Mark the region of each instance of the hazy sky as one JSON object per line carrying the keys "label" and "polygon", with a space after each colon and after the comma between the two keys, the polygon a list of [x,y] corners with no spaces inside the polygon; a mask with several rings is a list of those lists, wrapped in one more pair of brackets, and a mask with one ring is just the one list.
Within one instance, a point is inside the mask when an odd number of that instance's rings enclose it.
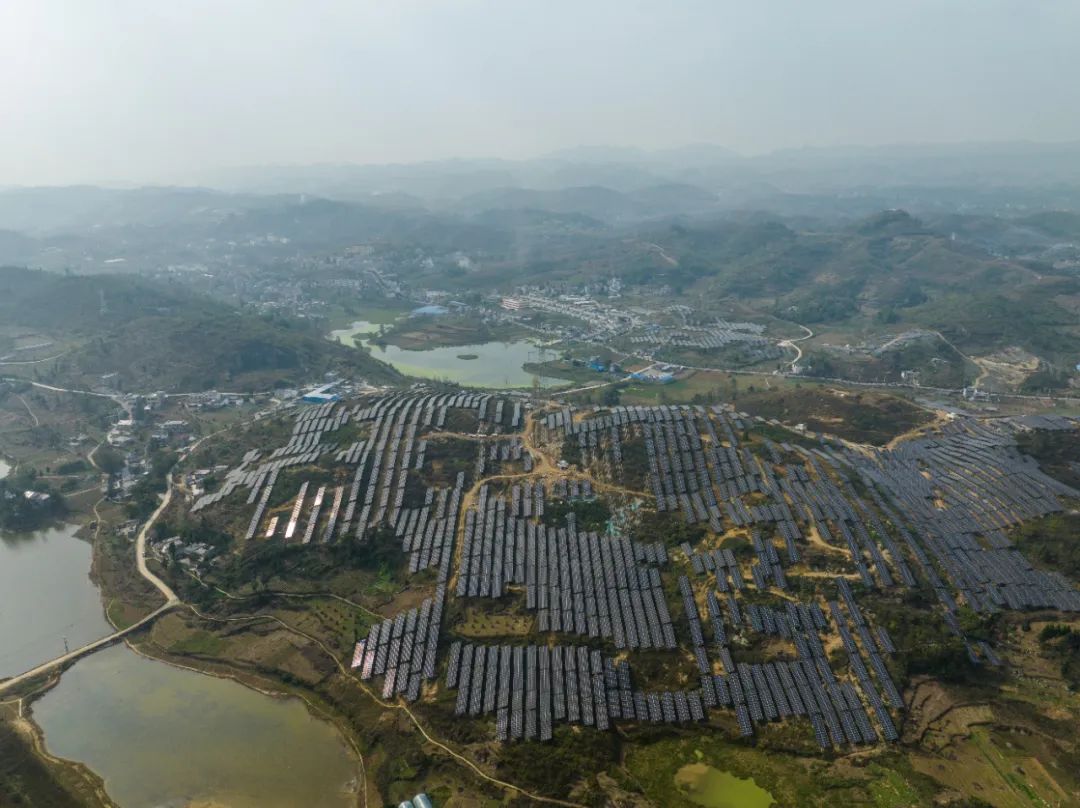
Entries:
{"label": "hazy sky", "polygon": [[1073,0],[699,0],[642,2],[634,0],[291,0],[0,0],[0,185],[112,180],[181,182],[217,167],[266,163],[393,162],[464,156],[532,157],[562,147],[599,144],[656,147],[709,141],[751,154],[789,146],[973,140],[1080,140],[1080,3]]}

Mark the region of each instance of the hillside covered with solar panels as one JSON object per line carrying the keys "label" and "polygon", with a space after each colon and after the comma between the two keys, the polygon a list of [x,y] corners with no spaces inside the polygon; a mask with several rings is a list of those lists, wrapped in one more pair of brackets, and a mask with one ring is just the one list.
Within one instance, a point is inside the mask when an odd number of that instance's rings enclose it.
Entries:
{"label": "hillside covered with solar panels", "polygon": [[[899,755],[925,721],[918,687],[934,679],[1001,682],[1010,668],[998,628],[1002,620],[1073,619],[1080,611],[1077,581],[1033,561],[1013,543],[1017,527],[1062,517],[1077,507],[1080,491],[1047,472],[1019,446],[1029,434],[1074,436],[1078,422],[1057,416],[943,420],[882,448],[788,431],[721,405],[574,407],[524,396],[420,388],[296,408],[250,429],[214,489],[187,495],[172,520],[214,527],[219,543],[199,561],[168,565],[170,574],[189,596],[214,605],[216,592],[331,591],[358,569],[385,594],[337,623],[309,618],[310,631],[341,650],[344,678],[383,707],[398,706],[446,740],[520,774],[519,746],[550,767],[565,747],[616,737],[631,747],[657,737],[722,739],[733,747],[833,761],[855,753]],[[581,784],[573,778],[550,793],[564,797]]]}

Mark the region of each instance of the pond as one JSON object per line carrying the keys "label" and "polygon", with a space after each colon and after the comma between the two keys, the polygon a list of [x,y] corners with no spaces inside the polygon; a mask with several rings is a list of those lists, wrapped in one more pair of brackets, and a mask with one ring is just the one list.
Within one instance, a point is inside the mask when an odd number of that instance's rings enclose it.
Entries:
{"label": "pond", "polygon": [[64,674],[59,685],[33,706],[33,716],[42,729],[49,753],[85,764],[104,779],[107,792],[123,808],[176,807],[227,808],[345,808],[356,803],[359,767],[334,725],[314,718],[299,700],[272,698],[234,682],[184,670],[140,656],[121,644],[84,659]]}
{"label": "pond", "polygon": [[691,801],[706,808],[767,808],[775,802],[771,794],[756,784],[753,779],[737,777],[729,772],[722,771],[702,763],[694,763],[681,767],[674,776],[676,786]]}
{"label": "pond", "polygon": [[[380,346],[370,343],[370,335],[378,331],[378,325],[365,321],[356,321],[351,328],[332,331],[330,337],[346,345],[369,348],[374,357],[391,365],[404,374],[424,378],[444,380],[470,387],[489,388],[530,388],[533,382],[533,375],[522,368],[525,363],[541,361],[542,348],[529,341],[497,342],[432,348],[423,350],[409,350],[391,345]],[[549,387],[567,384],[565,380],[541,376],[541,386]]]}
{"label": "pond", "polygon": [[105,618],[99,591],[89,577],[92,555],[90,544],[75,537],[76,526],[62,526],[25,534],[0,531],[0,677],[16,675],[63,654],[66,642],[72,650],[112,632]]}

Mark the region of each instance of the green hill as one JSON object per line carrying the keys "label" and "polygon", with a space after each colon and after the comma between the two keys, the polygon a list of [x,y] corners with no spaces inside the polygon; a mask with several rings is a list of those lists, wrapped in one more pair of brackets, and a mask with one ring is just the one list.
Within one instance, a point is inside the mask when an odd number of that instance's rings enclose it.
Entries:
{"label": "green hill", "polygon": [[30,330],[52,338],[65,352],[56,360],[28,367],[42,381],[93,387],[104,374],[117,373],[120,390],[198,391],[212,388],[235,390],[262,389],[275,383],[299,383],[317,378],[330,369],[377,382],[396,380],[397,372],[361,351],[348,349],[324,339],[315,326],[286,317],[253,315],[184,290],[126,276],[65,277],[45,272],[0,268],[0,321],[9,328]]}

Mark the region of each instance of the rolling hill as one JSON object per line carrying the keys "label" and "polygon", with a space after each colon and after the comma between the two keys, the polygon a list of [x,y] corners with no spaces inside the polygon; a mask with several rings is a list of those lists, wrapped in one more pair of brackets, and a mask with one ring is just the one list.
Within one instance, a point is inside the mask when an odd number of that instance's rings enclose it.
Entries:
{"label": "rolling hill", "polygon": [[312,326],[296,320],[250,314],[176,287],[168,287],[128,276],[66,276],[14,268],[0,268],[0,321],[6,329],[40,334],[54,340],[61,355],[51,362],[5,369],[31,372],[41,381],[79,387],[93,387],[104,374],[117,373],[120,390],[198,391],[207,389],[254,390],[280,383],[295,384],[317,379],[330,369],[378,383],[398,379],[395,371],[361,351],[348,349],[324,339]]}

